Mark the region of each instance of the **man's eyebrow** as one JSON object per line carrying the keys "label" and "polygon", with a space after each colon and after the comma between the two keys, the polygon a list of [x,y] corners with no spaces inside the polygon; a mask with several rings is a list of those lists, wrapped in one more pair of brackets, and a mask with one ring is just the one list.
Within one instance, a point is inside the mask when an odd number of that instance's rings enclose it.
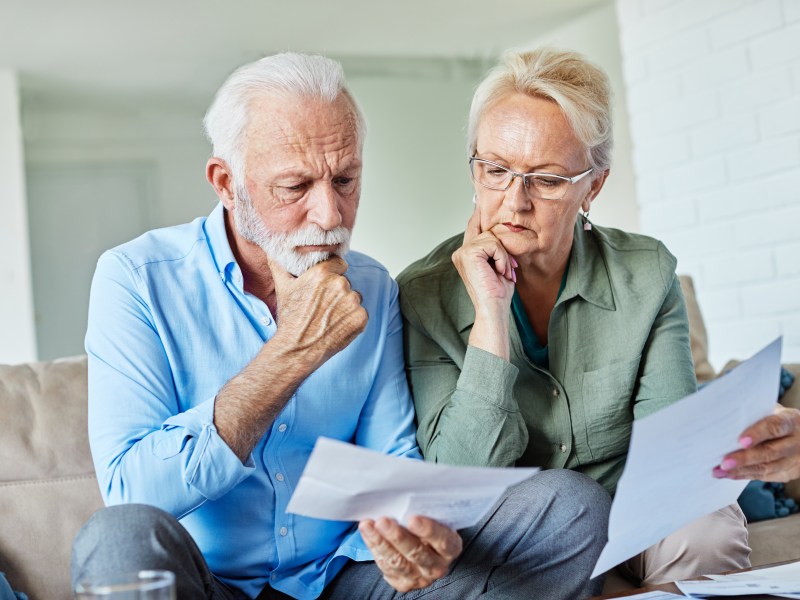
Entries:
{"label": "man's eyebrow", "polygon": [[311,177],[310,171],[295,167],[288,167],[278,171],[274,174],[274,178],[291,177],[295,177],[306,178]]}

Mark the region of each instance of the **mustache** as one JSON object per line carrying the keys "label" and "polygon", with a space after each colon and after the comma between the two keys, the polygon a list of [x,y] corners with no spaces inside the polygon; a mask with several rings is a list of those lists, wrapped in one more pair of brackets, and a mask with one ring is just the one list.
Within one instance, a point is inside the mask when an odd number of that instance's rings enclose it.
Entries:
{"label": "mustache", "polygon": [[280,237],[282,242],[291,247],[322,245],[337,245],[349,242],[351,234],[350,230],[342,226],[339,226],[331,230],[325,230],[314,224],[309,224],[295,231],[282,234],[277,234],[276,237]]}

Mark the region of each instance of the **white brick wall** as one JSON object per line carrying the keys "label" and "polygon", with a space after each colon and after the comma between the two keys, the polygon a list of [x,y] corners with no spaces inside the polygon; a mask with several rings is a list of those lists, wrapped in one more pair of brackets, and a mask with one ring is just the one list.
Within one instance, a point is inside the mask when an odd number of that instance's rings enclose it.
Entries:
{"label": "white brick wall", "polygon": [[712,364],[718,369],[730,358],[746,358],[777,335],[784,334],[784,360],[800,362],[800,0],[616,0],[631,128],[638,201],[641,209],[642,231],[663,240],[679,260],[679,272],[692,274],[709,332]]}

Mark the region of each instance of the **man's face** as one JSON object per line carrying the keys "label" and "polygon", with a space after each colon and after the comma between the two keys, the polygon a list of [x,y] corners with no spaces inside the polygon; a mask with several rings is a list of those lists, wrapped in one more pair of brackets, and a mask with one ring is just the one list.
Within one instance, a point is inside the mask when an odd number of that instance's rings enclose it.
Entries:
{"label": "man's face", "polygon": [[234,222],[239,235],[258,245],[274,260],[292,274],[299,275],[315,264],[335,254],[342,255],[347,251],[360,195],[361,171],[361,148],[356,133],[356,121],[350,102],[341,95],[335,102],[329,103],[312,100],[268,97],[255,100],[250,108],[252,117],[246,132],[244,148],[245,184],[235,183]]}

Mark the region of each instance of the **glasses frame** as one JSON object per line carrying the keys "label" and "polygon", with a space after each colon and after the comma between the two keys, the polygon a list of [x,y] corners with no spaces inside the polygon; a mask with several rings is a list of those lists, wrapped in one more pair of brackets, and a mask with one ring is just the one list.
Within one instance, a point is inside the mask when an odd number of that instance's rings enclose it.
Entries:
{"label": "glasses frame", "polygon": [[[475,154],[469,158],[470,172],[473,180],[488,189],[496,191],[505,191],[509,189],[517,177],[521,178],[523,187],[530,196],[546,200],[561,200],[566,196],[566,192],[559,198],[543,198],[539,196],[533,196],[528,190],[532,189],[528,184],[528,178],[543,177],[560,179],[573,185],[595,170],[591,166],[585,171],[574,176],[570,177],[549,173],[540,172],[520,173],[514,171],[495,162],[479,158]],[[478,180],[475,175],[473,166],[474,162],[478,162],[494,166],[503,170],[511,174],[511,178],[505,188],[491,187]]]}

